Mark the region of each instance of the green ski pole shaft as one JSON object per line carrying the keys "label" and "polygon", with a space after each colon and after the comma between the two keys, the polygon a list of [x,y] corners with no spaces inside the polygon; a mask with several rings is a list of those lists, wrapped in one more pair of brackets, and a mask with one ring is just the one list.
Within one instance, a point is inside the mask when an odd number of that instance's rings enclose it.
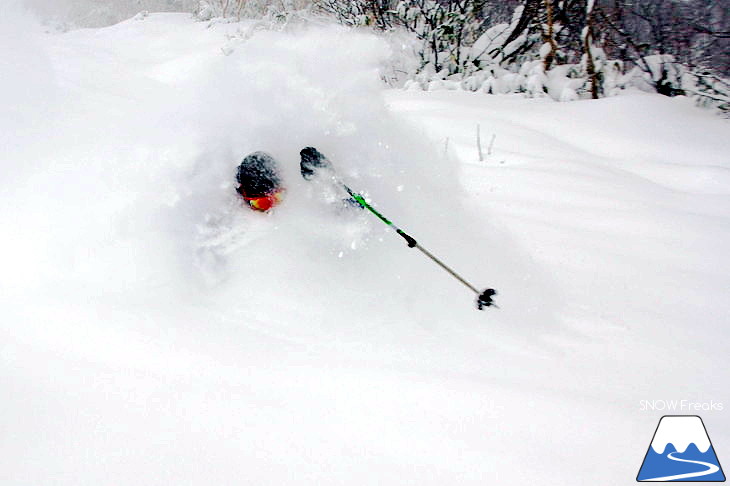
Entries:
{"label": "green ski pole shaft", "polygon": [[355,192],[343,183],[342,185],[351,197],[362,207],[368,210],[386,224],[395,230],[399,235],[405,239],[410,248],[416,248],[447,272],[477,295],[477,305],[480,310],[484,307],[492,306],[497,307],[490,298],[497,293],[492,289],[488,289],[483,292],[481,292],[474,286],[468,282],[448,266],[419,244],[415,239],[399,228],[387,218],[368,203],[363,196]]}
{"label": "green ski pole shaft", "polygon": [[369,204],[363,196],[351,190],[348,186],[343,184],[344,187],[349,194],[359,205],[368,210],[386,224],[394,229],[399,235],[403,237],[411,248],[419,246],[416,240],[399,228]]}

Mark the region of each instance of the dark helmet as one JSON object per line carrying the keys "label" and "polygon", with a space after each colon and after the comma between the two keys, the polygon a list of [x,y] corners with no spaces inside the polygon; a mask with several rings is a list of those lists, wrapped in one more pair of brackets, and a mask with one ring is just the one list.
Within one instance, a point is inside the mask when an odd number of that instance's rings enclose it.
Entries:
{"label": "dark helmet", "polygon": [[306,179],[311,179],[314,175],[317,169],[322,168],[327,168],[331,166],[331,164],[325,156],[314,147],[306,147],[300,151],[300,155],[301,159],[300,166],[301,175]]}
{"label": "dark helmet", "polygon": [[270,194],[280,189],[281,184],[281,180],[276,160],[267,153],[258,151],[250,154],[246,156],[238,167],[236,178],[241,186],[239,192],[247,196],[262,196]]}

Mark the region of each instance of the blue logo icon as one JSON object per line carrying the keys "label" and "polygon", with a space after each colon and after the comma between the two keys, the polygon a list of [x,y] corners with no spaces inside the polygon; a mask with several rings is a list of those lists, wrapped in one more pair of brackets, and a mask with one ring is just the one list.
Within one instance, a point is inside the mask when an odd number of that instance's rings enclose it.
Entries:
{"label": "blue logo icon", "polygon": [[637,477],[638,482],[667,482],[671,481],[716,482],[722,482],[726,479],[702,420],[699,416],[674,416],[668,415],[661,418],[658,425]]}

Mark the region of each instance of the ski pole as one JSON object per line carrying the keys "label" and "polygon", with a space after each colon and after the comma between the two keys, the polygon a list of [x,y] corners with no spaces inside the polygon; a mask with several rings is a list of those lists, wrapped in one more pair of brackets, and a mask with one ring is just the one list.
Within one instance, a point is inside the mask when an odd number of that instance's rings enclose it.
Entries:
{"label": "ski pole", "polygon": [[493,289],[489,288],[481,292],[452,269],[419,244],[414,238],[398,227],[369,204],[363,196],[353,191],[345,184],[339,181],[351,197],[362,207],[368,210],[383,222],[395,230],[397,234],[404,238],[407,243],[409,248],[416,248],[447,272],[477,295],[477,308],[482,311],[484,307],[492,307],[500,308],[493,302],[492,297],[498,293]]}

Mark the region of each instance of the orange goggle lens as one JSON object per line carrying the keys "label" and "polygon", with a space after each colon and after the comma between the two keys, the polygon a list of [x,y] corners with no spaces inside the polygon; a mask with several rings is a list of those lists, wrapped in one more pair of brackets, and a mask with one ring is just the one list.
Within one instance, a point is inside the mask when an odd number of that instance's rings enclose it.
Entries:
{"label": "orange goggle lens", "polygon": [[263,211],[267,211],[279,203],[283,198],[283,191],[276,191],[278,192],[269,195],[258,197],[245,197],[245,199],[252,208],[256,210]]}

